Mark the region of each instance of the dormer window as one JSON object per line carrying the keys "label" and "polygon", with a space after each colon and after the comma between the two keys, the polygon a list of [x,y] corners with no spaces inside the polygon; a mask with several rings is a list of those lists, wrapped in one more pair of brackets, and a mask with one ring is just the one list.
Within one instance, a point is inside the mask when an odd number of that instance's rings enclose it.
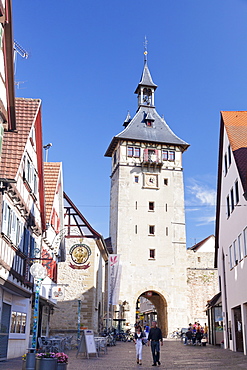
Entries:
{"label": "dormer window", "polygon": [[153,115],[149,112],[146,114],[145,115],[144,121],[146,122],[146,126],[151,127],[153,126],[153,123],[155,119],[154,119]]}

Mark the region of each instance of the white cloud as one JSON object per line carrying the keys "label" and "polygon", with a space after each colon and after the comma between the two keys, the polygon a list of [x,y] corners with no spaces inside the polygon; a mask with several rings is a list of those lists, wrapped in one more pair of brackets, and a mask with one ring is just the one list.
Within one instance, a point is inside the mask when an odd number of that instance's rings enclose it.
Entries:
{"label": "white cloud", "polygon": [[215,221],[215,216],[208,216],[204,217],[200,217],[196,219],[200,222],[195,225],[197,226],[202,226],[207,225],[211,223],[214,223]]}
{"label": "white cloud", "polygon": [[189,212],[193,212],[201,210],[198,208],[191,208],[187,207],[190,205],[186,206],[186,211]]}
{"label": "white cloud", "polygon": [[[193,179],[189,180],[192,184],[187,186],[187,188],[189,196],[189,203],[193,205],[201,205],[215,206],[216,198],[216,190],[212,188],[211,188],[206,184],[200,182]],[[194,198],[190,197],[193,196]],[[199,204],[198,203],[199,200]]]}

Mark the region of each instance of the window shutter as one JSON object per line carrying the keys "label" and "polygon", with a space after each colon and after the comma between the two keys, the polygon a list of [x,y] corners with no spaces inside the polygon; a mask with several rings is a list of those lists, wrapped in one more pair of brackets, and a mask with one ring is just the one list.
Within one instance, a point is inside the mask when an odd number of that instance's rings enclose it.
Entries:
{"label": "window shutter", "polygon": [[60,229],[60,218],[58,216],[57,220],[56,231],[56,233],[59,233]]}
{"label": "window shutter", "polygon": [[155,149],[156,161],[157,164],[159,161],[159,150]]}
{"label": "window shutter", "polygon": [[7,234],[7,227],[8,213],[9,207],[8,209],[7,202],[4,201],[3,204],[3,210],[2,225],[2,232],[5,234]]}
{"label": "window shutter", "polygon": [[30,257],[33,258],[34,256],[34,251],[35,241],[33,237],[31,235],[30,237]]}
{"label": "window shutter", "polygon": [[55,230],[55,212],[54,207],[52,213],[51,225]]}
{"label": "window shutter", "polygon": [[7,225],[7,233],[8,237],[12,238],[11,237],[12,223],[12,211],[9,206],[7,206],[8,210],[8,214]]}
{"label": "window shutter", "polygon": [[24,226],[22,222],[20,222],[19,226],[20,228],[19,233],[19,237],[18,246],[21,252],[23,252],[24,244]]}
{"label": "window shutter", "polygon": [[144,162],[148,162],[148,149],[144,149]]}
{"label": "window shutter", "polygon": [[15,245],[17,244],[16,239],[16,235],[17,233],[16,234],[17,229],[16,231],[17,225],[17,219],[16,215],[14,211],[12,211],[12,219],[11,234],[11,240],[14,244]]}
{"label": "window shutter", "polygon": [[34,167],[32,163],[30,163],[30,186],[33,191],[34,191]]}
{"label": "window shutter", "polygon": [[33,188],[34,194],[37,194],[37,176],[36,172],[34,172],[33,183]]}
{"label": "window shutter", "polygon": [[28,255],[29,251],[30,235],[30,234],[29,230],[25,228],[24,231],[24,254]]}
{"label": "window shutter", "polygon": [[26,155],[24,158],[24,180],[28,181],[28,160]]}

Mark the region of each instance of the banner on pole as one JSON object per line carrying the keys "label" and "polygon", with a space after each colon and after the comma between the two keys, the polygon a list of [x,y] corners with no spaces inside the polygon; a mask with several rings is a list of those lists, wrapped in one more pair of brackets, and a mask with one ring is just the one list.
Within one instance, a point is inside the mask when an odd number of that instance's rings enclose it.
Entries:
{"label": "banner on pole", "polygon": [[114,305],[118,304],[119,297],[120,283],[121,270],[120,259],[120,255],[118,254],[110,254],[109,256],[108,269],[108,303],[112,305]]}

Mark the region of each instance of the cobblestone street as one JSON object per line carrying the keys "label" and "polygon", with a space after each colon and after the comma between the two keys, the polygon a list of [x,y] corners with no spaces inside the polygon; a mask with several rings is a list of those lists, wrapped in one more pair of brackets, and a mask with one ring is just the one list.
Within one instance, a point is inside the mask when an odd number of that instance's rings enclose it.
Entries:
{"label": "cobblestone street", "polygon": [[[247,356],[244,356],[243,353],[238,353],[208,345],[206,347],[194,346],[184,346],[180,341],[172,340],[165,340],[162,348],[161,346],[161,369],[216,369],[247,369]],[[86,359],[83,354],[79,354],[77,359],[75,350],[69,351],[69,363],[68,370],[79,370],[106,369],[110,370],[133,369],[152,369],[152,360],[150,347],[143,347],[143,366],[137,365],[135,359],[135,345],[131,343],[118,342],[116,346],[108,348],[108,353],[97,358],[93,357]],[[23,361],[19,358],[0,363],[0,370],[21,370]]]}

